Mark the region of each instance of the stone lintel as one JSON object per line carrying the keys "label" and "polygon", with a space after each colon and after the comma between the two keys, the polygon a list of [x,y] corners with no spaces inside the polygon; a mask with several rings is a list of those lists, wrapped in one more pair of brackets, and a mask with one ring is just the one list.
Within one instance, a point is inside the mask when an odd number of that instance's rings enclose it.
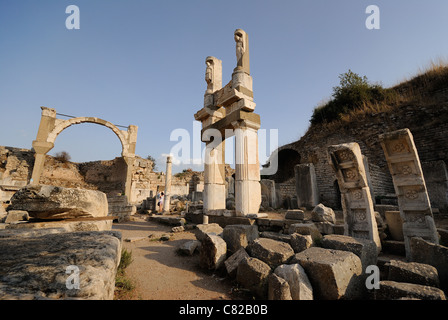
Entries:
{"label": "stone lintel", "polygon": [[232,80],[226,86],[219,90],[214,93],[214,100],[216,105],[226,107],[239,100],[245,98],[253,101],[253,92],[247,88],[240,86],[235,87],[237,88],[232,88]]}
{"label": "stone lintel", "polygon": [[254,124],[253,126],[259,128],[260,124],[260,115],[252,112],[248,112],[241,110],[236,110],[222,119],[214,123],[213,124],[202,129],[201,136],[203,136],[205,130],[210,129],[215,129],[220,131],[223,137],[229,138],[225,134],[225,129],[231,129],[231,130],[235,129],[235,123],[243,122],[243,121]]}
{"label": "stone lintel", "polygon": [[198,111],[194,116],[196,121],[203,121],[208,118],[215,115],[216,116],[217,115],[221,117],[224,117],[225,115],[225,110],[224,108],[216,107],[204,107]]}

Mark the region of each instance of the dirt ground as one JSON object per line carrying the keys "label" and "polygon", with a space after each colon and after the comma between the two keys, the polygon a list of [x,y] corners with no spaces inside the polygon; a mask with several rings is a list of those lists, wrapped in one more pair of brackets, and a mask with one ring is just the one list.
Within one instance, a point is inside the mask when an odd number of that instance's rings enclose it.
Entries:
{"label": "dirt ground", "polygon": [[[230,279],[222,275],[205,270],[199,267],[199,255],[183,256],[177,254],[177,249],[183,243],[189,240],[195,239],[194,233],[189,231],[177,232],[167,241],[160,241],[160,237],[164,234],[169,234],[172,227],[151,221],[146,221],[144,216],[135,216],[133,221],[113,224],[113,230],[122,231],[123,247],[132,253],[133,261],[126,270],[126,275],[135,283],[135,288],[128,300],[226,300],[237,299],[238,295]],[[125,240],[138,237],[143,237],[145,239],[131,242]]]}

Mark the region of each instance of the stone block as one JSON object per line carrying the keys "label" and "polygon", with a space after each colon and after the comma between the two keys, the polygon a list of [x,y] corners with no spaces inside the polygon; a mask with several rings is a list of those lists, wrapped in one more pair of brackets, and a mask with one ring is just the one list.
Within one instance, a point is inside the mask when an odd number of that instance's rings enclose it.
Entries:
{"label": "stone block", "polygon": [[67,188],[45,185],[29,185],[17,191],[11,199],[10,210],[23,210],[28,212],[30,217],[42,219],[63,219],[85,217],[103,217],[108,215],[108,204],[106,194],[102,192],[94,190]]}
{"label": "stone block", "polygon": [[294,254],[293,250],[289,244],[281,241],[278,241],[267,238],[259,238],[254,241],[247,247],[248,251],[251,256],[261,260],[266,263],[273,268],[279,265],[287,262]]}
{"label": "stone block", "polygon": [[242,247],[242,248],[246,248],[250,243],[259,237],[257,225],[226,225],[223,230],[223,239],[226,241],[228,250],[233,253]]}
{"label": "stone block", "polygon": [[336,219],[335,214],[332,208],[327,207],[320,203],[321,204],[316,205],[312,211],[311,216],[312,221],[317,222],[325,222],[336,223]]}
{"label": "stone block", "polygon": [[440,285],[443,290],[448,290],[448,247],[443,246],[439,245],[433,243],[417,237],[413,237],[410,242],[411,258],[411,262],[417,262],[427,264],[434,266],[437,270],[439,277]]}
{"label": "stone block", "polygon": [[178,252],[183,255],[187,255],[189,256],[193,255],[197,248],[198,249],[200,247],[201,243],[197,240],[192,240],[184,242],[178,249]]}
{"label": "stone block", "polygon": [[210,234],[206,234],[201,242],[200,253],[200,266],[209,270],[216,270],[220,268],[223,264],[226,258],[227,246],[225,241],[220,237],[216,235]]}
{"label": "stone block", "polygon": [[304,235],[311,235],[314,241],[322,238],[322,235],[314,223],[297,223],[295,224],[290,225],[289,232],[290,234],[297,233]]}
{"label": "stone block", "polygon": [[292,300],[290,289],[288,282],[284,279],[276,275],[275,273],[271,273],[268,278],[268,299],[271,300]]}
{"label": "stone block", "polygon": [[29,215],[27,211],[17,210],[10,210],[4,222],[5,223],[13,223],[21,221],[26,221],[29,219]]}
{"label": "stone block", "polygon": [[281,241],[286,243],[290,243],[291,236],[289,235],[276,232],[268,231],[264,231],[260,233],[260,237],[265,238],[273,239],[274,240]]}
{"label": "stone block", "polygon": [[392,281],[418,284],[428,286],[439,287],[439,280],[438,273],[436,268],[427,264],[418,263],[414,262],[405,262],[397,260],[391,260],[388,264],[388,280]]}
{"label": "stone block", "polygon": [[236,277],[236,274],[238,266],[244,259],[249,257],[249,256],[244,248],[240,247],[238,250],[227,259],[225,260],[224,264],[227,272],[232,278]]}
{"label": "stone block", "polygon": [[304,269],[311,283],[315,299],[330,300],[346,299],[349,300],[362,298],[365,292],[365,283],[360,279],[363,272],[362,267],[361,260],[352,252],[315,247],[311,247],[299,253],[295,254],[289,263],[299,263]]}
{"label": "stone block", "polygon": [[285,214],[285,219],[298,220],[304,220],[304,211],[299,209],[289,209],[291,210],[287,210],[287,211]]}
{"label": "stone block", "polygon": [[388,280],[379,282],[380,288],[375,290],[374,291],[374,300],[394,300],[402,298],[414,298],[424,300],[446,300],[446,297],[443,291],[439,289],[434,287],[415,284],[399,282],[391,281]]}
{"label": "stone block", "polygon": [[315,225],[321,234],[326,235],[330,234],[334,234],[334,224],[329,222],[314,222]]}
{"label": "stone block", "polygon": [[297,197],[297,203],[299,207],[312,208],[318,204],[319,199],[319,195],[315,170],[314,166],[311,162],[307,164],[299,164],[294,167],[295,177],[295,185]]}
{"label": "stone block", "polygon": [[362,269],[365,270],[367,266],[372,265],[376,265],[378,256],[377,249],[376,245],[373,240],[363,239],[342,235],[327,235],[323,237],[322,245],[324,248],[331,249],[339,250],[348,251],[353,253],[359,257],[362,263]]}
{"label": "stone block", "polygon": [[219,224],[215,223],[211,223],[209,224],[198,224],[196,227],[196,231],[195,233],[197,240],[201,241],[205,238],[207,234],[211,234],[219,236],[223,234],[223,229]]}
{"label": "stone block", "polygon": [[262,261],[258,259],[253,257],[249,257],[242,260],[237,269],[237,274],[236,281],[245,288],[249,290],[259,298],[262,299],[266,299],[268,290],[268,278],[272,271],[269,265]]}
{"label": "stone block", "polygon": [[296,254],[297,253],[303,251],[309,248],[314,245],[313,239],[312,239],[311,235],[302,235],[297,233],[293,233],[290,240],[290,244]]}
{"label": "stone block", "polygon": [[274,274],[285,280],[288,283],[292,300],[313,300],[313,289],[307,275],[305,271],[301,265],[297,263],[298,264],[289,264],[291,265],[284,264],[279,266],[274,270]]}
{"label": "stone block", "polygon": [[[4,230],[0,238],[0,300],[53,299],[76,299],[109,300],[114,299],[115,277],[121,257],[121,232],[109,231],[66,232],[62,229],[49,229],[27,230]],[[75,270],[79,270],[79,289],[67,287],[67,280],[70,275],[74,275]],[[66,268],[73,265],[72,269]]]}

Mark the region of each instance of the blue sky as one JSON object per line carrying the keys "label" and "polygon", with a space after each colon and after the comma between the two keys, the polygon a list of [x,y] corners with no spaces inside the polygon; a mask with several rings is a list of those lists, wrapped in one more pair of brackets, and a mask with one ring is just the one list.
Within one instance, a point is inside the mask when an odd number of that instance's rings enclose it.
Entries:
{"label": "blue sky", "polygon": [[[119,125],[138,125],[136,154],[143,157],[150,155],[158,160],[158,169],[164,170],[163,154],[167,154],[178,141],[169,141],[173,130],[181,128],[191,133],[191,147],[193,143],[194,114],[202,107],[206,85],[204,79],[206,56],[215,56],[223,61],[223,85],[229,81],[236,62],[233,32],[239,27],[249,34],[251,70],[254,86],[255,112],[261,115],[261,128],[267,131],[277,129],[279,146],[295,141],[306,132],[313,109],[322,101],[331,97],[332,88],[338,84],[338,75],[350,69],[374,82],[379,82],[388,87],[414,75],[432,60],[448,57],[448,2],[444,0],[417,1],[413,0],[380,1],[376,0],[299,1],[247,0],[236,1],[170,0],[159,1],[151,0],[70,0],[0,0],[0,145],[30,149],[38,128],[42,106],[54,108],[60,113],[76,116],[95,116]],[[113,159],[121,155],[121,145],[114,133],[105,127],[91,124],[82,124],[67,128],[58,136],[54,149],[49,152],[67,151],[75,162]],[[380,8],[380,30],[369,30],[365,27],[366,7],[373,4]],[[65,27],[66,9],[71,4],[80,8],[80,30],[69,30]],[[175,173],[192,165],[174,166]]]}

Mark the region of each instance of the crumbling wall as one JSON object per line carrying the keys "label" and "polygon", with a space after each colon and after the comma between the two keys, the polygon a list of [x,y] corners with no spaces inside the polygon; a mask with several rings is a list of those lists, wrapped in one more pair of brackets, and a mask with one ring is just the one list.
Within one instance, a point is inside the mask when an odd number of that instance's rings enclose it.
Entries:
{"label": "crumbling wall", "polygon": [[[367,115],[354,121],[347,123],[341,121],[333,124],[311,126],[302,138],[297,141],[279,148],[277,152],[287,149],[295,150],[298,154],[297,160],[301,163],[314,163],[320,199],[323,204],[332,207],[338,207],[340,200],[337,187],[336,178],[328,162],[327,147],[331,145],[353,142],[359,143],[363,155],[367,157],[373,194],[378,199],[394,193],[392,181],[383,152],[378,139],[379,134],[405,128],[409,128],[413,135],[421,162],[443,161],[448,164],[448,103],[434,105],[405,105],[393,109],[389,112],[381,112]],[[268,176],[264,178],[275,180],[275,176],[271,177]],[[287,190],[284,186],[280,186],[280,190]],[[276,181],[277,185],[285,181]],[[286,192],[281,196],[287,196]]]}

